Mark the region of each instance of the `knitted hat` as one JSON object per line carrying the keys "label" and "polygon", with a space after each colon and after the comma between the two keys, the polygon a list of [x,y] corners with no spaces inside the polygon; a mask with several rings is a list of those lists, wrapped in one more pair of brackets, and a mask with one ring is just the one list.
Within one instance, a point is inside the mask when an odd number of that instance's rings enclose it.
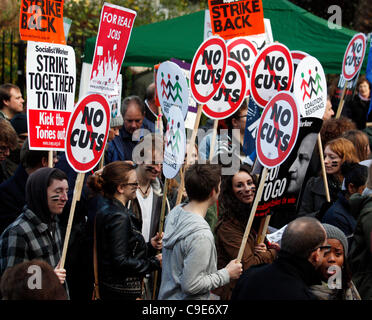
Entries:
{"label": "knitted hat", "polygon": [[122,126],[124,122],[123,123],[123,119],[121,115],[122,114],[117,114],[116,117],[112,117],[110,122],[110,126],[111,128],[115,127]]}
{"label": "knitted hat", "polygon": [[329,239],[335,239],[340,241],[343,246],[345,255],[346,257],[348,254],[348,242],[346,237],[344,233],[340,229],[335,226],[328,224],[322,223],[324,224],[322,224],[326,232],[328,240]]}
{"label": "knitted hat", "polygon": [[10,121],[11,124],[17,133],[18,135],[23,134],[28,132],[27,127],[27,119],[26,114],[22,113],[18,113],[20,114],[16,114]]}

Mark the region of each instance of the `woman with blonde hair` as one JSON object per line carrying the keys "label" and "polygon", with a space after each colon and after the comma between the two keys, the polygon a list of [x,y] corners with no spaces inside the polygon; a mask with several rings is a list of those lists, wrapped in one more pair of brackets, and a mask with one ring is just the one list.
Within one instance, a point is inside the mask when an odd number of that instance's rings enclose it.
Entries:
{"label": "woman with blonde hair", "polygon": [[344,178],[341,172],[341,165],[345,162],[360,162],[355,148],[352,142],[345,138],[339,137],[341,138],[334,139],[325,144],[324,151],[324,162],[327,179],[330,198],[330,202],[327,201],[324,182],[322,176],[312,177],[307,182],[300,204],[298,215],[301,216],[309,216],[316,217],[320,219],[327,209],[337,200],[339,191],[341,191],[342,183]]}

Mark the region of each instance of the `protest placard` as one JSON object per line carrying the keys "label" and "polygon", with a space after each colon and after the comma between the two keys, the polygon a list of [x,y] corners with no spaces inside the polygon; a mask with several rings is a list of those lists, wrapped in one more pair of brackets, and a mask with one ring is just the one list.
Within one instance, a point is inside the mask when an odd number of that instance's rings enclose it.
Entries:
{"label": "protest placard", "polygon": [[366,36],[362,33],[358,33],[351,39],[346,49],[343,60],[342,71],[343,77],[349,82],[357,73],[360,69],[363,63],[364,58],[366,49]]}
{"label": "protest placard", "polygon": [[[296,211],[299,201],[301,192],[306,184],[305,177],[315,145],[317,141],[317,137],[322,125],[322,119],[313,117],[302,117],[300,120],[298,137],[292,151],[284,162],[280,166],[270,169],[267,176],[261,200],[258,205],[256,212],[256,216],[266,216],[267,214],[274,213],[272,218],[276,222],[280,221],[286,223],[296,215]],[[260,168],[254,168],[254,172],[259,172]]]}
{"label": "protest placard", "polygon": [[271,168],[279,166],[288,156],[293,148],[296,141],[299,129],[299,121],[300,117],[295,96],[289,92],[279,92],[270,100],[262,114],[258,128],[256,143],[257,156],[260,162],[264,167]]}
{"label": "protest placard", "polygon": [[118,94],[119,87],[118,78],[129,40],[136,16],[136,12],[132,10],[107,3],[105,3],[101,11],[101,15],[99,29],[96,41],[95,50],[90,78],[89,87],[90,92],[100,93],[110,95]]}
{"label": "protest placard", "polygon": [[271,44],[264,48],[257,56],[254,63],[251,76],[251,94],[256,103],[262,107],[265,107],[268,102],[277,92],[289,90],[292,84],[293,78],[293,64],[291,54],[287,47],[281,44],[275,43],[276,44]]}
{"label": "protest placard", "polygon": [[247,91],[246,96],[250,96],[250,81],[251,69],[255,60],[257,54],[257,50],[253,43],[247,39],[242,37],[238,37],[231,40],[227,42],[227,46],[229,57],[238,61],[243,65],[246,71],[247,77]]}
{"label": "protest placard", "polygon": [[180,109],[176,108],[173,108],[167,117],[167,130],[166,130],[164,143],[165,143],[164,149],[163,172],[165,178],[170,179],[174,178],[177,174],[184,162],[185,155],[186,149],[186,139],[184,121],[183,115]]}
{"label": "protest placard", "polygon": [[203,107],[203,113],[213,119],[223,119],[229,117],[239,109],[245,97],[247,85],[246,73],[244,68],[240,63],[233,59],[228,58],[228,63],[222,85],[217,92]]}
{"label": "protest placard", "polygon": [[316,117],[321,119],[325,111],[327,100],[327,84],[326,77],[321,64],[317,59],[311,56],[307,56],[301,60],[297,67],[297,71],[294,78],[293,88],[297,100],[301,115],[304,117]]}
{"label": "protest placard", "polygon": [[27,111],[29,148],[33,150],[64,150],[66,130],[70,115],[74,107],[76,75],[75,53],[72,47],[58,44],[53,44],[41,43],[29,41],[27,47],[26,75],[27,98]]}
{"label": "protest placard", "polygon": [[63,20],[63,10],[64,0],[46,0],[42,1],[28,0],[22,0],[20,8],[19,25],[20,36],[21,40],[27,41],[44,42],[60,44],[66,44]]}
{"label": "protest placard", "polygon": [[191,65],[190,82],[190,86],[193,96],[198,103],[203,104],[210,100],[218,90],[222,84],[226,70],[227,64],[227,48],[223,39],[217,36],[213,36],[204,41],[197,50],[195,54]]}
{"label": "protest placard", "polygon": [[65,151],[67,160],[70,165],[75,171],[84,173],[90,171],[96,166],[104,152],[110,124],[110,108],[106,99],[103,95],[91,94],[81,100],[76,106],[70,118],[67,130]]}
{"label": "protest placard", "polygon": [[227,40],[235,37],[259,34],[265,33],[264,18],[262,0],[253,1],[241,0],[223,1],[225,0],[209,0],[208,2],[213,34],[217,34]]}
{"label": "protest placard", "polygon": [[182,70],[176,63],[169,61],[165,61],[159,65],[156,75],[156,84],[157,96],[163,112],[166,117],[170,114],[170,110],[174,107],[179,108],[185,120],[188,112],[189,102],[189,92],[188,83],[185,74]]}

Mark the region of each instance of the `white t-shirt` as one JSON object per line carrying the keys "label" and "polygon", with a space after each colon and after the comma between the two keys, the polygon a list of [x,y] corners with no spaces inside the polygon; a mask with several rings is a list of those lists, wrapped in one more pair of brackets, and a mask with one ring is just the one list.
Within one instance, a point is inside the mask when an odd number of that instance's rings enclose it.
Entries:
{"label": "white t-shirt", "polygon": [[150,239],[150,235],[151,217],[152,213],[153,197],[153,190],[151,186],[150,187],[149,195],[145,199],[139,189],[137,189],[136,194],[141,208],[142,214],[142,235],[147,243]]}

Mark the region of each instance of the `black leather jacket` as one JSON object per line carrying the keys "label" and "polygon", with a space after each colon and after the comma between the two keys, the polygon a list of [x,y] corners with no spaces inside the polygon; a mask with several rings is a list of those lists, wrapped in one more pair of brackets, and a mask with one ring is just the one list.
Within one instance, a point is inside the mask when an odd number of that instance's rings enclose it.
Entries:
{"label": "black leather jacket", "polygon": [[141,225],[139,221],[132,212],[116,199],[101,198],[99,205],[99,209],[96,216],[97,240],[97,252],[99,280],[108,283],[121,285],[126,277],[137,277],[142,278],[145,274],[155,270],[160,269],[160,261],[153,256],[157,253],[150,243],[146,243],[141,233]]}

